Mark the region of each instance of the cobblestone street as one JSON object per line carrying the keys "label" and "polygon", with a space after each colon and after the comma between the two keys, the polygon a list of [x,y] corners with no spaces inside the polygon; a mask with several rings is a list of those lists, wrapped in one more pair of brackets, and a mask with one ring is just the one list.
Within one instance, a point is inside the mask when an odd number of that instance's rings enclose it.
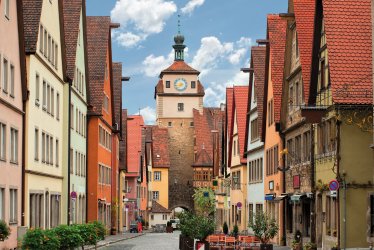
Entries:
{"label": "cobblestone street", "polygon": [[172,234],[162,233],[148,233],[142,236],[127,240],[114,244],[102,249],[111,250],[168,250],[177,250],[178,248],[180,230]]}

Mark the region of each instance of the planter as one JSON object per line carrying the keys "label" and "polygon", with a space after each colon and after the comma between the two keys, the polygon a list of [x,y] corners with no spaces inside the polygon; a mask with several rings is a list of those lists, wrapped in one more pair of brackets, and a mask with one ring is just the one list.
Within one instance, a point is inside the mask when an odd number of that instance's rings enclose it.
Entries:
{"label": "planter", "polygon": [[115,228],[111,228],[111,233],[110,231],[111,235],[116,235],[117,233],[117,229]]}
{"label": "planter", "polygon": [[194,240],[181,234],[180,236],[179,245],[179,249],[182,250],[193,250],[194,248]]}
{"label": "planter", "polygon": [[273,250],[273,244],[260,244],[260,250]]}

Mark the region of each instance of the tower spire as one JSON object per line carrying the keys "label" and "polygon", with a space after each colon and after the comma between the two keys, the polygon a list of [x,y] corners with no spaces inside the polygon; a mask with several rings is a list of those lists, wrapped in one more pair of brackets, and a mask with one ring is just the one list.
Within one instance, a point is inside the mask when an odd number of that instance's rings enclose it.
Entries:
{"label": "tower spire", "polygon": [[184,61],[184,50],[186,46],[182,43],[184,43],[184,37],[181,33],[180,28],[181,27],[180,20],[180,14],[178,14],[178,31],[177,35],[174,36],[174,40],[175,44],[174,43],[173,47],[175,51],[175,61]]}

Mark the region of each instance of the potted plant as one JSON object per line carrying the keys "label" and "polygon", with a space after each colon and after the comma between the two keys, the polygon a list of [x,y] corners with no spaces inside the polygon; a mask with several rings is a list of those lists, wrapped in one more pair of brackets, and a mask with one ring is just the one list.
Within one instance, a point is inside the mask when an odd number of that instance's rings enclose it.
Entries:
{"label": "potted plant", "polygon": [[291,244],[292,249],[295,250],[301,250],[301,243],[294,239]]}
{"label": "potted plant", "polygon": [[4,222],[6,221],[0,220],[0,241],[4,241],[8,238],[10,234],[10,230],[9,226]]}
{"label": "potted plant", "polygon": [[317,246],[316,244],[311,242],[308,242],[304,244],[303,249],[306,250],[317,250]]}
{"label": "potted plant", "polygon": [[232,231],[230,235],[236,238],[237,238],[239,231],[239,229],[237,225],[235,224]]}
{"label": "potted plant", "polygon": [[333,230],[332,232],[332,236],[335,237],[337,237],[337,230]]}
{"label": "potted plant", "polygon": [[225,222],[224,221],[223,228],[223,232],[226,236],[227,235],[229,230],[228,227],[227,223]]}
{"label": "potted plant", "polygon": [[278,233],[279,227],[276,221],[273,219],[267,214],[262,211],[258,211],[255,215],[254,220],[250,220],[249,222],[249,226],[253,231],[256,237],[260,239],[261,243],[260,248],[262,250],[264,249],[271,250],[273,249],[273,244],[269,244],[270,240],[274,238]]}
{"label": "potted plant", "polygon": [[300,250],[302,247],[302,242],[301,244],[302,236],[301,231],[299,230],[297,230],[294,235],[294,238],[292,242],[292,248],[295,250]]}

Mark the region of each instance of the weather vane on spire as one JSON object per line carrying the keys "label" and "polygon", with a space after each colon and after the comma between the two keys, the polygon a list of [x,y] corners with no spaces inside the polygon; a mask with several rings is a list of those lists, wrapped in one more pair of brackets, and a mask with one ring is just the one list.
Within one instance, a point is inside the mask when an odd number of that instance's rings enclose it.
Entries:
{"label": "weather vane on spire", "polygon": [[180,14],[178,14],[178,34],[180,34],[180,26],[181,28],[180,19]]}

